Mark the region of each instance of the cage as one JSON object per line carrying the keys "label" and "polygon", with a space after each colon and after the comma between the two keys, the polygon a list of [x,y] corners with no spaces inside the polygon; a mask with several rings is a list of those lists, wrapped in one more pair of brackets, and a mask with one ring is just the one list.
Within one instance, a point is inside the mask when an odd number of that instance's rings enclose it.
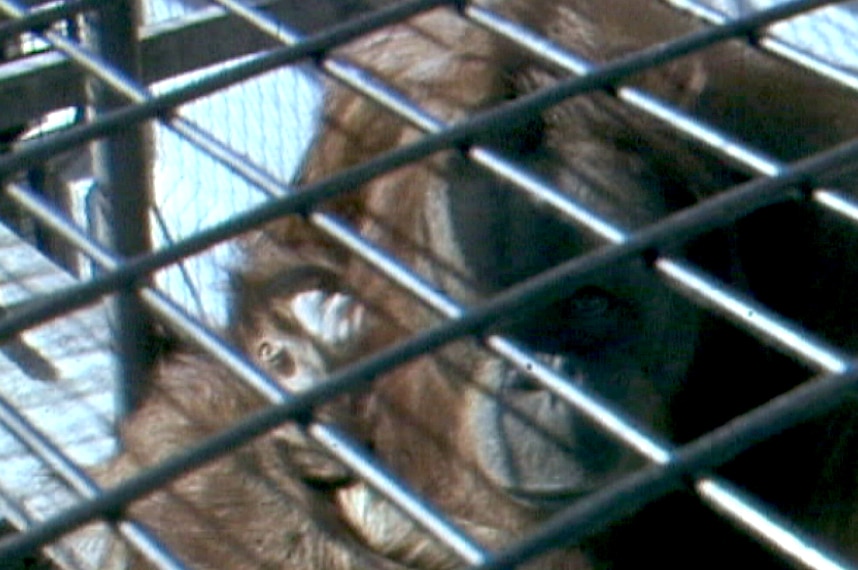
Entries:
{"label": "cage", "polygon": [[3,185],[0,380],[0,513],[7,523],[0,541],[0,568],[513,568],[576,569],[747,563],[762,567],[849,568],[858,552],[854,450],[854,239],[858,208],[851,194],[855,95],[854,2],[792,0],[764,8],[743,2],[374,0],[365,2],[65,0],[43,3],[0,0],[0,179]]}

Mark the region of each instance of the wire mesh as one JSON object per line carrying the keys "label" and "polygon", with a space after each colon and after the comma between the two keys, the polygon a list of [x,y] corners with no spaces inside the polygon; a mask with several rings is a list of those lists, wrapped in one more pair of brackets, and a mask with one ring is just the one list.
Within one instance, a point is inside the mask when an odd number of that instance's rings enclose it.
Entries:
{"label": "wire mesh", "polygon": [[[524,537],[491,550],[374,457],[349,432],[325,422],[306,425],[308,435],[453,552],[463,566],[508,569],[560,544],[582,541],[677,489],[692,488],[703,503],[792,565],[813,568],[846,568],[850,564],[796,527],[789,518],[714,471],[763,440],[841,405],[855,383],[852,349],[814,332],[814,328],[780,313],[789,311],[754,298],[745,285],[670,252],[671,246],[692,241],[778,203],[805,198],[845,225],[855,221],[857,209],[849,194],[816,183],[855,162],[858,142],[846,142],[793,162],[782,160],[645,89],[622,84],[628,78],[729,40],[751,38],[755,47],[771,49],[851,88],[854,77],[773,39],[761,39],[759,30],[834,2],[797,1],[728,21],[604,63],[591,62],[483,5],[439,0],[400,2],[304,36],[257,7],[231,0],[215,0],[211,5],[281,45],[162,91],[150,91],[64,35],[42,29],[41,23],[92,8],[98,2],[60,3],[29,10],[16,2],[1,0],[0,8],[18,29],[38,29],[47,43],[87,74],[114,88],[130,105],[14,146],[0,157],[0,176],[9,180],[5,196],[49,233],[90,258],[98,269],[75,284],[7,310],[0,323],[0,336],[6,339],[130,286],[140,287],[140,299],[165,327],[198,346],[272,405],[109,489],[99,489],[78,465],[5,401],[0,409],[0,422],[76,491],[82,499],[40,522],[26,521],[27,531],[0,541],[0,557],[14,558],[45,546],[85,524],[123,512],[125,505],[290,420],[298,420],[341,394],[360,390],[385,372],[468,335],[479,335],[487,348],[650,464],[563,508]],[[677,445],[541,357],[517,339],[485,332],[507,315],[533,310],[621,264],[642,257],[668,287],[811,371],[812,379],[729,421]],[[198,297],[182,308],[148,283],[146,277],[287,214],[305,214],[309,223],[444,318],[437,324],[339,371],[301,393],[291,395],[201,321],[210,315]],[[314,208],[398,168],[447,149],[453,149],[559,219],[609,244],[513,285],[473,307],[460,302],[339,217]],[[604,217],[506,154],[480,143],[480,135],[593,91],[605,91],[630,108],[651,118],[743,173],[756,177],[640,229]],[[243,211],[165,238],[159,250],[126,260],[109,251],[63,216],[32,184],[16,175],[79,146],[153,119],[190,149],[241,180],[240,194],[259,189],[268,199],[237,197]],[[288,182],[290,167],[262,154],[273,146],[263,125],[220,136],[202,117],[189,120],[185,105],[232,86],[243,90],[260,74],[310,60],[331,79],[351,87],[425,134],[414,141],[295,190]],[[448,124],[382,79],[329,52],[355,38],[431,9],[445,10],[512,43],[525,53],[569,73],[550,86]],[[158,567],[185,567],[138,522],[118,522],[118,529]],[[156,182],[155,207],[161,213],[178,195]],[[182,183],[195,189],[181,196],[188,201],[208,183],[199,178]],[[782,374],[783,366],[773,356],[772,375]],[[185,16],[204,13],[195,5]]]}

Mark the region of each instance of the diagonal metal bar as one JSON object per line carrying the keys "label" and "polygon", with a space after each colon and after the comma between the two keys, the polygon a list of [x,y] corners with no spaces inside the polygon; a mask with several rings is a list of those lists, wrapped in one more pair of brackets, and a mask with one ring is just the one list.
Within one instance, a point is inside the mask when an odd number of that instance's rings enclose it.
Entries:
{"label": "diagonal metal bar", "polygon": [[858,154],[858,140],[795,163],[788,173],[774,178],[751,181],[688,210],[682,211],[631,235],[625,243],[603,248],[562,264],[500,294],[464,315],[417,334],[408,340],[364,359],[330,377],[328,381],[301,393],[292,400],[263,411],[150,470],[123,483],[93,500],[82,502],[34,528],[27,534],[0,540],[0,555],[12,556],[28,552],[107,512],[111,512],[180,476],[187,471],[225,454],[231,449],[343,393],[363,388],[377,376],[405,362],[467,335],[482,332],[501,316],[528,307],[540,307],[552,302],[570,288],[579,286],[596,272],[669,243],[701,234],[742,215],[777,196],[785,185],[800,185],[813,175],[854,159]]}
{"label": "diagonal metal bar", "polygon": [[[483,549],[439,512],[436,508],[420,497],[375,460],[373,456],[351,437],[333,424],[312,423],[308,429],[308,435],[370,485],[419,524],[450,547],[468,563],[474,564],[485,560],[486,554]],[[187,339],[212,356],[272,404],[290,401],[296,396],[285,389],[267,374],[251,363],[221,338],[189,315],[156,288],[149,287],[141,290],[141,299],[152,312],[181,338]],[[8,192],[15,201],[57,234],[104,268],[115,268],[123,263],[122,259],[101,246],[83,231],[54,210],[44,198],[14,184]]]}
{"label": "diagonal metal bar", "polygon": [[[563,98],[603,87],[647,66],[657,65],[686,54],[688,50],[699,49],[785,17],[798,9],[791,4],[792,11],[781,9],[768,11],[737,21],[734,25],[689,34],[676,49],[651,50],[617,61],[584,78],[565,80],[555,86],[495,109],[481,113],[468,120],[333,176],[327,180],[308,186],[305,192],[266,204],[238,216],[230,222],[215,226],[160,252],[130,261],[127,266],[64,292],[62,300],[48,298],[18,309],[15,314],[0,321],[0,338],[5,338],[20,329],[37,324],[69,310],[95,301],[100,295],[130,284],[142,276],[283,215],[307,210],[320,201],[353,190],[376,176],[429,155],[437,151],[465,144],[479,133],[495,128],[526,113],[535,113]],[[109,133],[137,120],[141,120],[172,108],[166,95],[116,112],[90,125],[72,128],[45,141],[7,156],[0,156],[0,176],[58,152],[65,148]],[[302,43],[304,50],[286,48],[275,52],[279,57],[298,58],[315,52]],[[201,82],[188,88],[172,92],[181,94],[180,100],[195,86],[211,87],[210,83]],[[798,2],[803,8],[831,3],[820,0]],[[259,60],[242,67],[242,73]]]}
{"label": "diagonal metal bar", "polygon": [[[43,461],[81,498],[96,498],[102,491],[95,481],[84,472],[73,460],[51,441],[49,437],[42,432],[21,415],[9,401],[0,396],[0,424]],[[164,570],[188,570],[186,566],[180,561],[142,524],[132,519],[126,519],[117,525],[119,532],[149,560]],[[38,523],[29,520],[29,526]]]}
{"label": "diagonal metal bar", "polygon": [[[858,369],[853,365],[843,372],[813,379],[688,444],[678,449],[669,463],[645,468],[584,498],[559,514],[532,535],[499,553],[479,570],[498,570],[510,568],[558,545],[578,542],[617,520],[634,513],[650,502],[682,486],[682,479],[687,476],[710,470],[730,460],[753,445],[802,422],[818,416],[840,404],[844,396],[853,392],[858,382]],[[845,567],[832,560],[821,560],[810,553],[803,561],[808,567],[825,569]]]}
{"label": "diagonal metal bar", "polygon": [[27,16],[18,19],[0,22],[0,41],[29,31],[38,30],[58,21],[75,16],[81,13],[98,8],[110,2],[110,0],[64,0],[60,2],[53,2],[31,8]]}

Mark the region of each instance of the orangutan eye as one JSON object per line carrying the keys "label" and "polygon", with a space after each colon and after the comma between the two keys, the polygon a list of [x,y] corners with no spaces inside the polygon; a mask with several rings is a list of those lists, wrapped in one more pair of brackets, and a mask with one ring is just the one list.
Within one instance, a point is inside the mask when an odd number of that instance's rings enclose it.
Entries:
{"label": "orangutan eye", "polygon": [[286,377],[293,375],[296,369],[296,364],[294,359],[287,349],[283,346],[263,339],[260,343],[257,349],[257,355],[258,359],[265,369],[274,374]]}
{"label": "orangutan eye", "polygon": [[277,351],[271,343],[267,341],[262,341],[258,347],[257,352],[257,356],[261,362],[266,363],[266,364],[272,361]]}

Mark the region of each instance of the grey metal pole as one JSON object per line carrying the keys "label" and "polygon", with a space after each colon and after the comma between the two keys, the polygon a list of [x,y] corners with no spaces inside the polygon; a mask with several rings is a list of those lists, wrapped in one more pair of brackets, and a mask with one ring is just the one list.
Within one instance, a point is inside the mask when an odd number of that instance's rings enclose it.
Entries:
{"label": "grey metal pole", "polygon": [[[96,233],[101,241],[120,255],[129,257],[150,251],[152,247],[148,210],[151,198],[151,147],[148,126],[128,127],[118,134],[93,144],[93,168],[97,186],[93,214]],[[153,322],[133,289],[115,294],[110,301],[111,326],[120,362],[117,369],[119,374],[118,407],[121,415],[133,410],[140,397],[143,384],[155,351],[155,338]],[[139,15],[137,0],[114,0],[88,16],[85,34],[90,48],[135,80],[141,77],[139,46],[137,40]],[[127,100],[96,79],[90,79],[87,85],[89,102],[96,115],[127,105]]]}

